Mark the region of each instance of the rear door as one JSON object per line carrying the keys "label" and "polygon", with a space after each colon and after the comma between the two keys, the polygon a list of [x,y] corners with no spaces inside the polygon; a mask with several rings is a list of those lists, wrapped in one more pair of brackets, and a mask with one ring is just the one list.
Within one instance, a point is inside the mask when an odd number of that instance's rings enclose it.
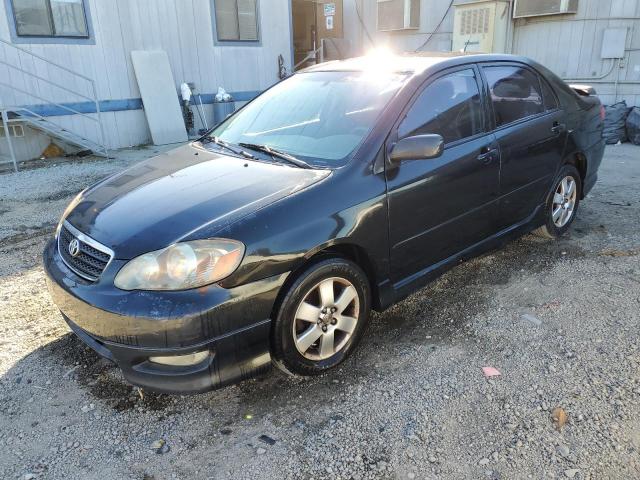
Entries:
{"label": "rear door", "polygon": [[406,278],[453,255],[482,240],[494,233],[499,189],[499,153],[488,123],[488,111],[478,69],[473,64],[445,71],[431,78],[416,96],[387,142],[387,154],[398,139],[421,134],[439,134],[446,140],[442,157],[428,160],[409,160],[396,165],[386,165],[391,247],[392,279],[396,281]]}
{"label": "rear door", "polygon": [[501,157],[500,192],[500,217],[498,223],[500,230],[526,220],[544,200],[558,166],[562,159],[566,142],[566,126],[564,122],[564,113],[559,107],[558,101],[548,83],[529,67],[519,63],[500,63],[498,64],[483,64],[481,68],[488,86],[493,114],[496,139],[500,147]]}

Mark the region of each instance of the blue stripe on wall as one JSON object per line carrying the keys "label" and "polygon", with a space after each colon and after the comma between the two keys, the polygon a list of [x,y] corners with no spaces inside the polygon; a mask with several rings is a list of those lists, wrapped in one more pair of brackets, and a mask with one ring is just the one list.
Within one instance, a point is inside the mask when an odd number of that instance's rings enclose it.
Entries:
{"label": "blue stripe on wall", "polygon": [[[56,116],[73,115],[74,113],[62,107],[69,108],[78,112],[86,114],[91,113],[96,113],[96,106],[94,102],[87,101],[85,102],[79,102],[63,103],[59,106],[48,104],[25,105],[24,108],[28,109],[37,114],[44,117]],[[139,110],[143,108],[143,103],[141,98],[130,98],[129,99],[107,100],[101,100],[99,104],[101,112],[111,112],[135,110]],[[260,91],[239,91],[237,92],[230,92],[234,100],[241,102],[250,101],[261,93]],[[215,99],[215,94],[201,94],[201,99],[203,104],[213,104]],[[192,104],[196,101],[193,99]]]}

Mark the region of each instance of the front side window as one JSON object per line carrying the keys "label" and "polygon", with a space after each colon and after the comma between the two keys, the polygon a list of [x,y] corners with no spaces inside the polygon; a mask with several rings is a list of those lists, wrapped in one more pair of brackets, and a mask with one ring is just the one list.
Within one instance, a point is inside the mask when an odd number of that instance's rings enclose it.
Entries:
{"label": "front side window", "polygon": [[257,0],[214,0],[217,41],[258,41],[258,27]]}
{"label": "front side window", "polygon": [[510,66],[492,66],[483,67],[490,89],[497,128],[498,127],[544,112],[544,106],[538,78],[534,73],[524,67]]}
{"label": "front side window", "polygon": [[233,144],[246,143],[266,145],[304,159],[316,165],[333,167],[342,165],[372,129],[384,109],[407,79],[406,74],[378,72],[313,72],[297,74],[271,88],[215,128],[210,134]]}
{"label": "front side window", "polygon": [[446,144],[471,137],[484,131],[481,98],[474,70],[468,69],[455,72],[439,78],[434,81],[424,89],[410,109],[398,129],[399,138],[424,134],[438,134],[442,136]]}
{"label": "front side window", "polygon": [[14,14],[17,35],[21,37],[66,37],[85,38],[89,37],[86,18],[85,8],[83,0],[11,0]]}

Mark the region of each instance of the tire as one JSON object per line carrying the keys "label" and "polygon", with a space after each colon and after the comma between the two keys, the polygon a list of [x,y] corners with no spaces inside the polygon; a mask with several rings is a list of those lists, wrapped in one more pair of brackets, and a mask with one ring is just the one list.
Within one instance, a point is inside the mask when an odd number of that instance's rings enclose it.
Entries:
{"label": "tire", "polygon": [[[577,169],[572,165],[564,165],[557,176],[552,189],[545,203],[545,224],[534,231],[533,233],[544,238],[557,239],[566,233],[576,217],[580,201],[582,190],[582,179]],[[571,191],[570,185],[575,189]]]}
{"label": "tire", "polygon": [[336,366],[348,357],[357,345],[367,325],[370,312],[371,298],[370,287],[367,277],[360,267],[348,260],[340,258],[328,258],[312,265],[302,272],[290,286],[283,297],[271,331],[272,360],[275,365],[288,374],[308,376],[320,374]]}

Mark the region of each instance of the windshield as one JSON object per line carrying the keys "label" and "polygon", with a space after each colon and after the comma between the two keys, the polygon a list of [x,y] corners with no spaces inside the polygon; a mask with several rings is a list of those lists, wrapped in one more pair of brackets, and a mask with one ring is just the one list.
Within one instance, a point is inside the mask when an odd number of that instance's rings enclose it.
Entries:
{"label": "windshield", "polygon": [[312,72],[297,74],[274,86],[214,129],[210,134],[226,142],[237,144],[243,143],[264,145],[303,159],[317,166],[340,166],[372,129],[381,112],[398,90],[406,78],[404,74],[378,72],[374,75],[367,72]]}

